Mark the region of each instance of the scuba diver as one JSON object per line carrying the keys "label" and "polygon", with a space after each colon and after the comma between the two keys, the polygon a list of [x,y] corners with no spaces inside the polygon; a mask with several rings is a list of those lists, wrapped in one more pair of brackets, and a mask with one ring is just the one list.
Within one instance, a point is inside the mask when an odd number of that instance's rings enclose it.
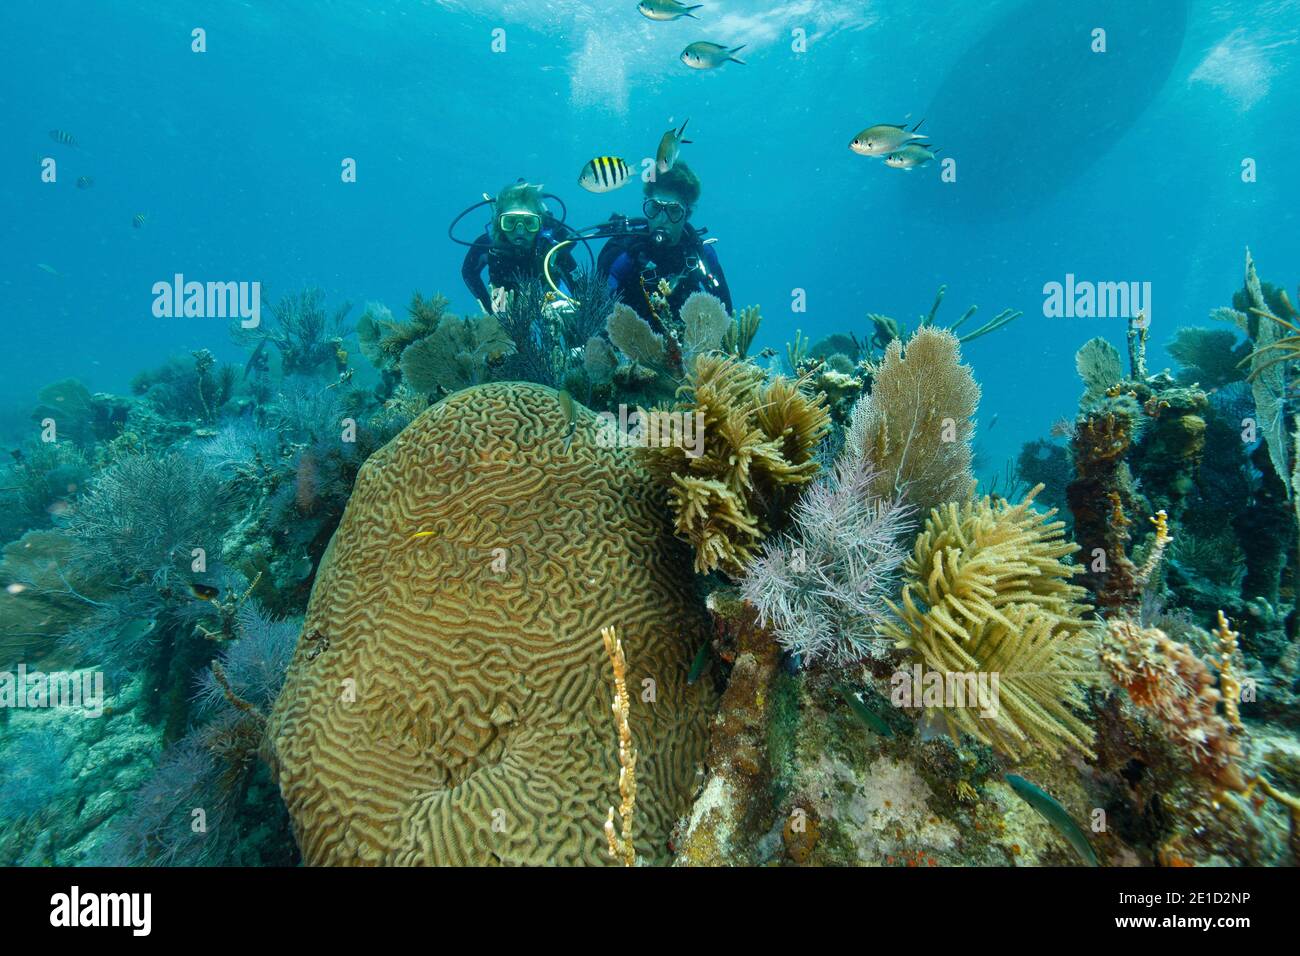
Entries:
{"label": "scuba diver", "polygon": [[[488,197],[463,211],[451,224],[448,234],[453,241],[469,246],[462,268],[462,279],[485,313],[499,312],[503,305],[501,293],[516,290],[521,279],[542,278],[544,260],[548,268],[547,279],[557,288],[572,288],[577,266],[568,247],[547,258],[556,246],[576,235],[562,220],[551,216],[542,198],[560,199],[521,179],[501,190],[495,200]],[[456,238],[454,228],[468,213],[484,205],[492,205],[494,216],[484,234],[469,242]],[[482,279],[485,268],[489,277],[486,285]]]}
{"label": "scuba diver", "polygon": [[644,221],[621,221],[631,227],[612,235],[601,251],[597,263],[598,273],[607,278],[610,289],[654,327],[661,324],[648,299],[663,279],[671,289],[667,303],[676,313],[690,294],[701,290],[719,298],[729,312],[733,311],[732,299],[720,262],[709,241],[702,239],[706,230],[694,228],[689,221],[701,195],[700,179],[684,162],[679,161],[645,185]]}

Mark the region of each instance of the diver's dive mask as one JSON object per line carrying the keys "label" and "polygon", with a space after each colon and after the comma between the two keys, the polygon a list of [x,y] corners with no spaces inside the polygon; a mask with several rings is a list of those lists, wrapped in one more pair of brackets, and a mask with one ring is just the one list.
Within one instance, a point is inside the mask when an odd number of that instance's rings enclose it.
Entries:
{"label": "diver's dive mask", "polygon": [[666,216],[670,222],[675,224],[680,222],[686,217],[686,208],[679,202],[674,201],[664,202],[650,197],[643,203],[643,213],[648,220],[652,220],[661,215]]}
{"label": "diver's dive mask", "polygon": [[497,220],[497,225],[502,234],[513,235],[521,230],[531,235],[535,235],[540,231],[542,223],[541,217],[535,213],[529,212],[508,212],[500,215]]}

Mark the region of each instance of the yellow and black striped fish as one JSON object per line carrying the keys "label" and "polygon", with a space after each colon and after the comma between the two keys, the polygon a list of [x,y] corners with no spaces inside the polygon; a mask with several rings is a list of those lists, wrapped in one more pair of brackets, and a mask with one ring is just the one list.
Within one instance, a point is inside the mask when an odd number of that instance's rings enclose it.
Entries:
{"label": "yellow and black striped fish", "polygon": [[76,187],[79,189],[88,189],[94,186],[94,179],[89,176],[81,176],[76,181]]}
{"label": "yellow and black striped fish", "polygon": [[78,144],[73,136],[64,130],[55,129],[48,132],[51,139],[60,144],[76,148]]}
{"label": "yellow and black striped fish", "polygon": [[592,160],[585,165],[579,177],[579,186],[593,193],[605,193],[619,188],[627,183],[631,177],[631,170],[626,162],[619,157],[603,156]]}
{"label": "yellow and black striped fish", "polygon": [[141,213],[136,213],[132,219],[132,224],[133,228],[140,229],[147,223],[149,218],[147,214]]}

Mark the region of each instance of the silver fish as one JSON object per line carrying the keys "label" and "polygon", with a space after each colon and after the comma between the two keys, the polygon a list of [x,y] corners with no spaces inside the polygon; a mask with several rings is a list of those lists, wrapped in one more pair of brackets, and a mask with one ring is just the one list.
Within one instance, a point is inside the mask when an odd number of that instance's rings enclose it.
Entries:
{"label": "silver fish", "polygon": [[706,41],[699,41],[688,45],[679,58],[690,68],[700,70],[709,70],[719,68],[727,62],[735,62],[741,65],[747,65],[735,56],[745,45],[732,48]]}
{"label": "silver fish", "polygon": [[691,12],[700,8],[704,5],[687,5],[674,0],[642,0],[638,5],[638,10],[649,19],[662,22],[671,21],[684,17],[700,19]]}
{"label": "silver fish", "polygon": [[576,431],[577,417],[577,409],[575,401],[567,390],[560,389],[557,396],[561,411],[565,418],[567,426],[563,452],[567,453],[571,444]]}
{"label": "silver fish", "polygon": [[884,163],[892,168],[911,169],[926,165],[935,158],[935,152],[930,149],[928,144],[910,144],[884,157]]}
{"label": "silver fish", "polygon": [[668,172],[674,165],[678,159],[681,144],[691,144],[692,141],[682,139],[686,127],[689,122],[689,117],[679,129],[669,129],[662,137],[658,148],[656,160],[657,169],[659,173]]}
{"label": "silver fish", "polygon": [[910,131],[900,125],[880,124],[864,129],[849,143],[849,148],[857,154],[870,157],[886,156],[897,151],[910,142],[926,138],[916,132],[924,121],[923,119]]}

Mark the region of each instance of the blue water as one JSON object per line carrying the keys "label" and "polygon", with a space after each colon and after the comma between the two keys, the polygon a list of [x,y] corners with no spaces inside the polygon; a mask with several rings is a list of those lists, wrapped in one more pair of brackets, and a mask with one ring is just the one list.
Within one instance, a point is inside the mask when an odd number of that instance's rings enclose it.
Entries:
{"label": "blue water", "polygon": [[[74,375],[95,390],[125,391],[132,374],[173,354],[206,347],[225,360],[242,359],[222,320],[153,318],[151,286],[179,272],[197,280],[261,281],[268,297],[318,284],[333,301],[382,301],[399,310],[414,289],[443,292],[463,311],[474,305],[458,278],[463,250],[446,239],[446,223],[465,206],[520,176],[562,194],[575,225],[638,209],[637,187],[598,197],[576,187],[580,167],[594,155],[650,156],[663,130],[690,117],[693,143],[684,155],[705,182],[696,223],[710,227],[738,304],[761,303],[766,317],[758,345],[782,350],[794,333],[865,332],[868,311],[915,321],[946,282],[948,321],[974,302],[987,317],[1011,307],[1026,313],[1015,325],[966,349],[985,394],[980,420],[999,424],[980,440],[990,467],[1075,407],[1074,350],[1098,333],[1121,345],[1123,320],[1044,318],[1042,285],[1065,278],[1153,283],[1153,366],[1168,363],[1159,347],[1178,325],[1199,324],[1240,285],[1247,244],[1266,279],[1292,284],[1300,264],[1299,1],[949,2],[906,0],[712,0],[696,22],[650,23],[628,2],[565,0],[289,0],[236,2],[8,0],[0,11],[3,269],[0,299],[8,340],[0,355],[0,429],[14,442],[38,387]],[[903,173],[849,152],[847,142],[867,124],[919,121],[957,165],[957,182],[942,183],[940,165]],[[746,46],[746,64],[698,74],[677,61],[683,45],[699,38]],[[41,183],[37,155],[58,159],[58,183]],[[1089,23],[1107,30],[1107,53],[1092,53]],[[340,182],[344,157],[357,160],[357,183]],[[792,290],[807,290],[808,312],[791,312]],[[193,28],[206,29],[207,53],[191,52]],[[75,135],[75,150],[51,141],[51,128]],[[1243,158],[1257,161],[1257,182],[1242,183]],[[492,51],[496,29],[505,30],[505,52]]]}

